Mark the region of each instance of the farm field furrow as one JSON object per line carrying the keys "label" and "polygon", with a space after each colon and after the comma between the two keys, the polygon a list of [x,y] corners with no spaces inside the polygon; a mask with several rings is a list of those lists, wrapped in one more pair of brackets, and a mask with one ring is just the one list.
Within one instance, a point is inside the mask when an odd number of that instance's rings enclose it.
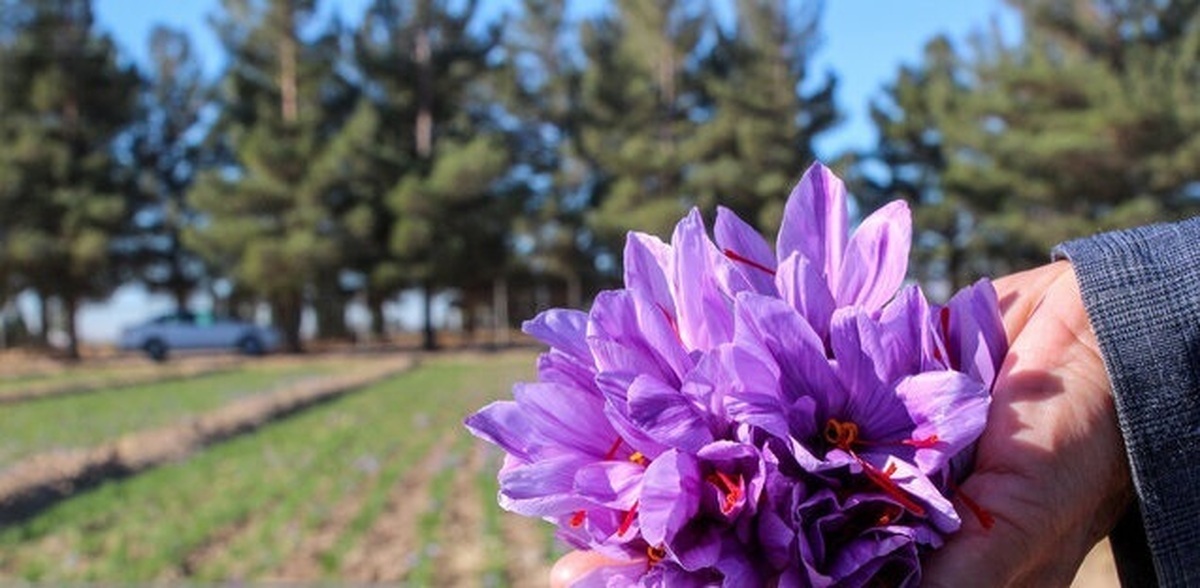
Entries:
{"label": "farm field furrow", "polygon": [[162,364],[137,361],[113,365],[107,364],[93,365],[65,366],[58,369],[22,374],[5,374],[0,377],[0,399],[7,400],[8,396],[28,391],[58,388],[74,388],[97,389],[153,382],[160,379],[166,380],[234,369],[245,362],[241,357],[198,357]]}
{"label": "farm field furrow", "polygon": [[55,450],[87,447],[117,438],[122,434],[172,423],[182,418],[216,408],[238,398],[271,391],[301,379],[331,373],[332,366],[316,362],[312,364],[245,366],[234,370],[183,380],[178,379],[107,390],[98,390],[82,394],[42,399],[4,406],[0,413],[0,431],[5,431],[0,443],[0,470],[29,455]]}
{"label": "farm field furrow", "polygon": [[[417,585],[462,579],[464,585],[520,584],[521,573],[544,574],[549,557],[546,526],[527,520],[525,542],[508,541],[511,515],[500,513],[495,503],[495,453],[481,449],[460,424],[465,415],[493,399],[507,395],[511,382],[533,376],[533,356],[528,351],[471,357],[434,358],[416,369],[271,424],[254,433],[215,445],[183,461],[104,485],[60,503],[25,522],[0,531],[0,577],[25,580],[125,582],[255,580],[332,580],[355,577],[368,564],[389,556],[407,562],[401,577]],[[379,551],[378,536],[398,506],[406,510],[408,523],[392,529],[402,552]],[[451,551],[482,555],[456,561]],[[447,528],[463,524],[469,534]],[[527,562],[520,570],[510,568],[513,562]]]}

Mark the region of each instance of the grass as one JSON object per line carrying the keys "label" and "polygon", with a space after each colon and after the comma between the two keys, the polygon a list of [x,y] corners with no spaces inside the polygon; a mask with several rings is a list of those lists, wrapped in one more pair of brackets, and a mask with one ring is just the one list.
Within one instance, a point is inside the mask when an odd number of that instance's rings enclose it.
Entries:
{"label": "grass", "polygon": [[176,379],[160,382],[29,401],[0,407],[0,429],[4,434],[0,441],[0,469],[32,454],[59,449],[85,447],[114,439],[124,433],[169,424],[186,416],[214,409],[236,398],[272,390],[302,378],[330,372],[332,366],[317,362],[310,364],[258,365],[187,379]]}
{"label": "grass", "polygon": [[444,545],[438,541],[444,517],[448,508],[447,502],[453,500],[469,500],[470,497],[452,496],[453,482],[457,465],[461,464],[472,440],[466,436],[460,436],[447,460],[452,466],[439,469],[431,482],[429,490],[431,503],[418,519],[416,545],[420,546],[415,552],[417,557],[408,580],[412,585],[421,586],[434,585],[436,559],[441,550],[457,548],[453,545]]}
{"label": "grass", "polygon": [[[531,376],[533,362],[529,354],[505,355],[481,361],[434,360],[415,370],[263,428],[259,432],[214,446],[186,461],[103,486],[65,502],[24,523],[0,531],[0,573],[33,581],[147,582],[169,580],[185,575],[204,580],[266,577],[298,542],[287,537],[311,533],[328,518],[330,509],[346,496],[359,495],[363,506],[320,562],[334,576],[345,554],[366,537],[396,483],[435,443],[450,439],[451,452],[461,454],[471,445],[460,419],[486,401],[505,393],[513,380]],[[432,499],[445,502],[452,470],[434,473]],[[426,520],[422,540],[430,542],[438,520]],[[194,556],[207,550],[215,552],[198,562]],[[374,471],[363,464],[379,464]]]}
{"label": "grass", "polygon": [[[77,365],[66,365],[54,370],[0,377],[0,394],[12,393],[34,388],[83,385],[103,387],[117,385],[130,378],[152,378],[156,375],[169,378],[175,376],[182,368],[180,364],[173,362],[162,364],[146,362],[117,365],[97,365],[85,363]],[[218,370],[219,366],[213,364],[213,370]]]}
{"label": "grass", "polygon": [[503,548],[504,543],[501,536],[501,510],[497,508],[496,499],[499,489],[499,483],[496,476],[501,461],[499,450],[491,450],[485,465],[477,474],[476,481],[479,497],[484,503],[484,537],[491,539],[485,547],[485,551],[489,556],[483,572],[482,585],[487,586],[495,586],[504,582],[504,571],[506,567],[506,554]]}

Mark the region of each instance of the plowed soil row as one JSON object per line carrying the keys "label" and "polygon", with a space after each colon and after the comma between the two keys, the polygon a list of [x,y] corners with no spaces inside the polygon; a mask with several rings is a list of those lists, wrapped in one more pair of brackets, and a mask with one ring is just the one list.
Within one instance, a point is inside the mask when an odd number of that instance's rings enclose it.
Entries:
{"label": "plowed soil row", "polygon": [[31,382],[19,388],[0,391],[0,405],[12,404],[26,401],[128,387],[213,374],[234,369],[243,363],[243,359],[232,357],[216,357],[199,359],[166,366],[157,366],[151,369],[133,369],[120,375],[106,374],[102,373],[90,378],[85,374],[79,374],[66,381],[56,380],[41,382]]}
{"label": "plowed soil row", "polygon": [[383,513],[374,522],[363,540],[348,553],[341,570],[341,578],[353,582],[396,582],[405,578],[420,556],[417,534],[417,521],[433,504],[430,492],[431,481],[445,465],[449,452],[448,443],[435,443],[433,450],[426,454],[418,466],[409,471],[392,489]]}
{"label": "plowed soil row", "polygon": [[22,461],[0,475],[0,523],[21,520],[82,487],[87,487],[105,479],[125,476],[165,463],[178,460],[209,444],[257,429],[264,424],[320,402],[331,399],[407,369],[412,365],[412,359],[406,358],[381,361],[354,374],[305,380],[273,393],[243,398],[211,412],[170,426],[130,434],[108,443],[89,449],[37,455]]}
{"label": "plowed soil row", "polygon": [[[472,445],[464,458],[451,447],[450,437],[444,437],[392,487],[386,506],[362,539],[349,550],[339,570],[327,570],[322,562],[362,507],[362,492],[334,506],[332,515],[319,529],[296,548],[276,573],[270,576],[271,581],[296,582],[317,582],[336,577],[341,581],[356,583],[414,583],[412,573],[424,559],[432,560],[432,586],[468,587],[493,585],[497,579],[488,580],[492,560],[501,559],[503,582],[513,587],[545,587],[549,572],[546,554],[547,530],[543,523],[507,513],[500,514],[499,537],[487,529],[485,508],[494,508],[494,495],[483,493],[477,482],[484,470],[494,476],[494,460],[487,459],[491,449],[480,442]],[[449,492],[433,492],[434,480],[452,470]],[[423,537],[422,520],[434,514],[438,519],[432,537]]]}

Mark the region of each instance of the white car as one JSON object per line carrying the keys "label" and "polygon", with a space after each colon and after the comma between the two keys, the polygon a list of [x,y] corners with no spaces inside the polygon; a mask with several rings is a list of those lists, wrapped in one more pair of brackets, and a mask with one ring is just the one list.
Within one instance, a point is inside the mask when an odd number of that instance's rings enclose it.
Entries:
{"label": "white car", "polygon": [[247,355],[260,355],[276,349],[281,341],[277,330],[230,318],[217,318],[210,315],[180,312],[161,316],[144,324],[128,328],[123,331],[119,343],[120,348],[126,350],[140,350],[156,361],[164,361],[172,350],[217,350],[224,349],[235,350]]}

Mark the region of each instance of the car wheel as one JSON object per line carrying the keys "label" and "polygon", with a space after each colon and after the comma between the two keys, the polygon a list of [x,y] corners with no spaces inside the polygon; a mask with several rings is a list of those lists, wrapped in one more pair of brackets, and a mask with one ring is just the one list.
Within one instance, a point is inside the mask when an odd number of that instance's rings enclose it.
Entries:
{"label": "car wheel", "polygon": [[238,348],[242,354],[252,356],[262,355],[264,352],[264,347],[261,341],[256,337],[251,335],[241,339],[238,344]]}
{"label": "car wheel", "polygon": [[158,339],[151,339],[144,344],[143,349],[149,358],[157,362],[161,362],[166,360],[168,355],[168,349],[165,343]]}

